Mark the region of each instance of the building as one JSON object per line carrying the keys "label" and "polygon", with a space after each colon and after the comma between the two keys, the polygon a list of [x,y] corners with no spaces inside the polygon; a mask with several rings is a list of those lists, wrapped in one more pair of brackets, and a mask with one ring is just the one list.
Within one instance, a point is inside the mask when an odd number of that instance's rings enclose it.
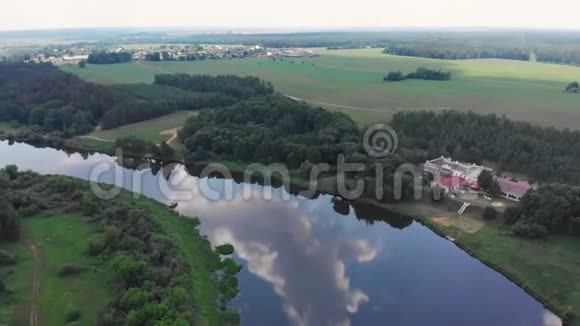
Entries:
{"label": "building", "polygon": [[434,179],[433,184],[435,184],[444,189],[446,193],[458,191],[457,190],[466,183],[466,179],[462,177],[458,176],[447,176],[443,177]]}
{"label": "building", "polygon": [[533,188],[528,182],[522,181],[518,181],[507,178],[497,178],[496,180],[501,190],[501,196],[506,199],[514,201],[519,202],[521,198],[528,190]]}
{"label": "building", "polygon": [[492,171],[492,169],[482,166],[470,163],[465,163],[457,161],[454,161],[450,158],[440,156],[442,157],[427,161],[424,165],[424,171],[432,174],[435,178],[452,177],[460,177],[465,179],[465,183],[470,184],[476,183],[478,177],[482,171],[487,170]]}

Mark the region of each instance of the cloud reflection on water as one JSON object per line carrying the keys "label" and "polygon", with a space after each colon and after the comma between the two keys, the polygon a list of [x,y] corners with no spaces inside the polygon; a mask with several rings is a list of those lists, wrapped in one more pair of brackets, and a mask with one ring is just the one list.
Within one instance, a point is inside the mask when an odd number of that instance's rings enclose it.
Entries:
{"label": "cloud reflection on water", "polygon": [[[366,263],[371,261],[377,256],[378,248],[365,239],[350,239],[343,236],[331,236],[321,223],[314,226],[312,217],[305,215],[309,213],[299,208],[296,200],[284,201],[275,197],[271,200],[260,203],[258,208],[255,203],[236,198],[224,205],[197,197],[192,201],[180,204],[178,209],[181,213],[189,215],[193,213],[203,216],[202,231],[215,244],[230,243],[235,246],[237,255],[244,261],[248,271],[272,285],[275,293],[283,299],[283,310],[295,325],[350,325],[349,315],[357,312],[360,305],[369,301],[368,295],[358,289],[352,288],[346,272],[349,263]],[[192,179],[192,183],[186,182],[189,187],[196,186]],[[319,233],[325,233],[323,243]]]}

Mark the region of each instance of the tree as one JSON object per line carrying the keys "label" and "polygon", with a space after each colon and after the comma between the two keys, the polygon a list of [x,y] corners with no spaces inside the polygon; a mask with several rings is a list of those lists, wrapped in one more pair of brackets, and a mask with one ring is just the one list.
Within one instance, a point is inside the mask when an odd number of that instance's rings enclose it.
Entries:
{"label": "tree", "polygon": [[493,180],[488,189],[488,194],[493,198],[499,198],[501,195],[501,189],[497,181]]}
{"label": "tree", "polygon": [[123,255],[115,258],[112,264],[113,269],[118,275],[123,282],[129,287],[137,287],[141,285],[144,280],[148,278],[150,274],[149,266],[145,261],[138,260],[130,256]]}
{"label": "tree", "polygon": [[488,191],[488,190],[490,186],[493,181],[493,177],[491,172],[488,170],[483,170],[478,177],[477,181],[480,188],[484,190],[484,191]]}
{"label": "tree", "polygon": [[495,208],[489,206],[485,208],[483,214],[483,218],[486,220],[492,220],[496,218],[497,216],[497,212]]}
{"label": "tree", "polygon": [[384,78],[385,81],[401,81],[405,79],[405,78],[402,72],[398,71],[394,72],[389,72]]}
{"label": "tree", "polygon": [[79,63],[79,67],[82,69],[84,69],[86,66],[86,62],[85,60],[81,60]]}
{"label": "tree", "polygon": [[504,223],[507,225],[513,225],[517,222],[519,218],[521,213],[518,207],[510,206],[505,209],[504,214]]}
{"label": "tree", "polygon": [[566,92],[578,92],[580,90],[580,86],[578,82],[575,81],[571,83],[566,87]]}

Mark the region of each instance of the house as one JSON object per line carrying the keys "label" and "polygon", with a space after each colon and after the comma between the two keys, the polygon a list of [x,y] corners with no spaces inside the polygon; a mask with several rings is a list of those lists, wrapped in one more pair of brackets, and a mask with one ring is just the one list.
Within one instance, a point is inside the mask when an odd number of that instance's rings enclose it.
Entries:
{"label": "house", "polygon": [[519,181],[513,180],[505,177],[503,178],[497,178],[496,180],[501,190],[501,196],[506,199],[514,201],[519,202],[521,198],[528,190],[534,188],[527,182],[523,181]]}
{"label": "house", "polygon": [[477,182],[478,177],[482,171],[487,170],[492,171],[492,169],[482,166],[470,163],[465,163],[457,161],[454,161],[450,158],[441,156],[441,157],[432,160],[428,160],[424,165],[424,171],[433,174],[434,178],[439,178],[451,176],[461,177],[461,178],[465,179],[466,183],[471,184]]}
{"label": "house", "polygon": [[459,176],[447,176],[443,177],[434,179],[433,184],[435,184],[439,186],[443,189],[444,189],[446,193],[453,192],[457,190],[467,182],[468,181],[464,178]]}

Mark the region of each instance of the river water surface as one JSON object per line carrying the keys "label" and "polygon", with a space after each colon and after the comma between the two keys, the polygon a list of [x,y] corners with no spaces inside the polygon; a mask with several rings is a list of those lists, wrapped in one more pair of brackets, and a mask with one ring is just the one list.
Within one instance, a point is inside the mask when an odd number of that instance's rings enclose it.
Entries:
{"label": "river water surface", "polygon": [[[0,167],[11,164],[45,174],[58,174],[87,179],[105,166],[115,166],[120,175],[111,171],[100,173],[99,181],[120,185],[166,203],[178,202],[177,210],[184,215],[200,217],[202,231],[214,244],[231,243],[235,246],[238,261],[245,266],[239,276],[241,293],[232,303],[240,310],[243,325],[259,326],[282,325],[360,325],[367,326],[380,325],[543,326],[560,325],[559,319],[544,308],[542,304],[506,278],[419,223],[377,208],[340,206],[334,205],[331,196],[322,195],[312,199],[289,195],[285,190],[237,183],[231,180],[215,179],[199,179],[188,174],[182,166],[176,166],[166,182],[163,173],[153,174],[151,169],[132,170],[119,167],[114,157],[98,154],[83,156],[53,149],[42,149],[23,144],[12,144],[2,140],[0,144]],[[244,199],[242,188],[249,189],[255,194],[251,199]],[[261,195],[264,190],[272,192],[270,197]]]}

